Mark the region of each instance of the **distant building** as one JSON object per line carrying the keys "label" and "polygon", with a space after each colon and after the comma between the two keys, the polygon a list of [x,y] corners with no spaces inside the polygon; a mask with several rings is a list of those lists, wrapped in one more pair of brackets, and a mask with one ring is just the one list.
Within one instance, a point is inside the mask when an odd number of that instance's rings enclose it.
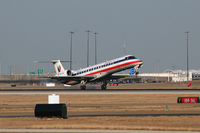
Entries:
{"label": "distant building", "polygon": [[[167,71],[163,73],[145,73],[137,75],[140,77],[143,77],[143,79],[150,79],[152,80],[148,82],[161,82],[165,81],[172,82],[182,82],[187,81],[187,73],[183,71]],[[189,72],[189,81],[192,81],[193,79],[193,73],[191,72]],[[200,80],[200,74],[198,75],[199,77]]]}
{"label": "distant building", "polygon": [[192,73],[192,79],[195,80],[200,80],[200,73]]}

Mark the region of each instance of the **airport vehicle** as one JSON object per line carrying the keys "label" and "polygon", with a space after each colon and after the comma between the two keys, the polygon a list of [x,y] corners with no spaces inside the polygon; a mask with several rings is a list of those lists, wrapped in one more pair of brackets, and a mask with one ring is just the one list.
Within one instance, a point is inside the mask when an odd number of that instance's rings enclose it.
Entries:
{"label": "airport vehicle", "polygon": [[83,90],[87,89],[86,88],[86,83],[91,82],[102,82],[101,89],[104,90],[107,88],[107,81],[110,79],[121,78],[122,76],[113,75],[113,74],[130,68],[134,68],[136,70],[142,66],[143,62],[139,59],[138,60],[135,56],[129,55],[122,57],[108,61],[98,64],[85,68],[78,70],[65,70],[60,60],[53,60],[52,63],[53,63],[55,68],[56,74],[56,75],[50,78],[55,79],[62,83],[66,86],[69,86],[77,84],[81,84],[80,87]]}

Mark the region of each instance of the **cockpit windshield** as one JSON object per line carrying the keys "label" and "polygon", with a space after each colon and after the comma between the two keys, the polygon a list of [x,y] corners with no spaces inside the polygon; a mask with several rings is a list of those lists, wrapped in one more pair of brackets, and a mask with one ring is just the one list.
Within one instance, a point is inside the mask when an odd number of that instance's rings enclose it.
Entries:
{"label": "cockpit windshield", "polygon": [[136,59],[136,57],[134,56],[129,56],[125,58],[128,60],[131,59]]}

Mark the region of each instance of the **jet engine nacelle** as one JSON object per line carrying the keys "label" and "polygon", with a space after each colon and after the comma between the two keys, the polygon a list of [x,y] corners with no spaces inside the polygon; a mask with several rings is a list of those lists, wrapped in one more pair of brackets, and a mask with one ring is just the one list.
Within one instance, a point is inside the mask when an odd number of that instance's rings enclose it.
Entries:
{"label": "jet engine nacelle", "polygon": [[71,70],[67,70],[66,72],[67,76],[72,76],[72,71]]}

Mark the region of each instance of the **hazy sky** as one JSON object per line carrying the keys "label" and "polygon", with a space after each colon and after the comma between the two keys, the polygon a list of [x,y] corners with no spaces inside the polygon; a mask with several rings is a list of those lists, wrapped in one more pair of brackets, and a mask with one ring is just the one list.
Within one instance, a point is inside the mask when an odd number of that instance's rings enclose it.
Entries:
{"label": "hazy sky", "polygon": [[[86,53],[87,37],[86,30],[91,30],[90,39],[90,65],[94,64],[94,32],[98,32],[97,40],[98,50],[98,62],[100,62],[122,56],[124,55],[123,45],[126,41],[126,54],[134,55],[144,61],[144,66],[139,70],[142,72],[161,72],[167,69],[186,69],[186,36],[185,31],[190,31],[189,43],[190,69],[200,69],[200,43],[200,0],[0,0],[0,73],[9,73],[10,69],[9,66],[17,65],[17,71],[21,71],[25,72],[34,71],[33,61],[38,60],[52,60],[54,59],[69,60],[70,36],[69,32],[74,30],[73,39],[73,68],[76,69],[86,66]],[[40,64],[39,67],[49,67],[53,72],[53,66],[49,64]],[[66,65],[64,67],[70,67]]]}

